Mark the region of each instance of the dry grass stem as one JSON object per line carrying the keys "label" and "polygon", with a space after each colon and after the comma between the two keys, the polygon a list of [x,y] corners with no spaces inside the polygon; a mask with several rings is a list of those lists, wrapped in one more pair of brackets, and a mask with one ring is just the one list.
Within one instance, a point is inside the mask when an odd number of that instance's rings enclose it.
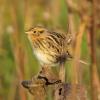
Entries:
{"label": "dry grass stem", "polygon": [[[12,2],[12,3],[10,7],[11,15],[12,15],[11,18],[12,16],[12,21],[14,29],[13,38],[13,45],[12,43],[14,50],[13,48],[14,58],[15,56],[16,69],[19,80],[19,84],[22,79],[23,79],[24,75],[24,56],[21,45],[20,43],[19,45],[20,39],[18,38],[20,35],[19,36],[20,32],[19,30],[17,17],[18,15],[17,16],[18,12],[17,14],[18,9],[16,8],[18,8],[18,4],[19,2],[15,0],[13,1]],[[26,100],[26,95],[21,88],[19,88],[19,92],[21,96],[21,98],[22,100]]]}
{"label": "dry grass stem", "polygon": [[93,0],[92,1],[92,8],[93,10],[92,15],[92,19],[90,27],[90,35],[89,33],[90,41],[90,48],[91,52],[90,50],[91,54],[91,81],[92,91],[93,89],[92,94],[92,100],[99,100],[100,98],[100,81],[98,75],[97,67],[96,62],[96,52],[95,47],[96,47],[95,43],[96,29],[96,19],[97,21],[96,17],[97,19],[96,15],[97,1]]}
{"label": "dry grass stem", "polygon": [[75,47],[74,54],[74,58],[72,63],[73,69],[72,68],[73,72],[73,79],[72,77],[73,89],[72,93],[73,97],[72,95],[73,99],[71,100],[78,100],[74,97],[76,97],[75,94],[76,96],[75,92],[76,94],[75,84],[78,84],[79,83],[78,76],[79,67],[78,69],[79,65],[78,59],[79,60],[80,59],[81,51],[81,46],[83,34],[86,28],[87,24],[87,16],[85,20],[83,20],[83,21],[80,25],[78,34],[77,34]]}
{"label": "dry grass stem", "polygon": [[65,82],[65,68],[64,64],[61,64],[60,67],[59,75],[59,79],[63,82]]}

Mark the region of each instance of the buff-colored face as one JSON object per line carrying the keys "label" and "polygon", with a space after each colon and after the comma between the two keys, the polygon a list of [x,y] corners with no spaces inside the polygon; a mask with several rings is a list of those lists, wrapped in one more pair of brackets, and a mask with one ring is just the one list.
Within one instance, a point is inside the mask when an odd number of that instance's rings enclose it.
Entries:
{"label": "buff-colored face", "polygon": [[33,28],[32,28],[26,32],[25,31],[26,34],[36,36],[40,36],[42,34],[46,33],[47,31],[48,30],[43,27],[38,26]]}
{"label": "buff-colored face", "polygon": [[28,37],[31,42],[39,38],[43,38],[48,32],[47,33],[48,30],[43,27],[39,26],[32,28],[29,30],[25,32],[28,36]]}

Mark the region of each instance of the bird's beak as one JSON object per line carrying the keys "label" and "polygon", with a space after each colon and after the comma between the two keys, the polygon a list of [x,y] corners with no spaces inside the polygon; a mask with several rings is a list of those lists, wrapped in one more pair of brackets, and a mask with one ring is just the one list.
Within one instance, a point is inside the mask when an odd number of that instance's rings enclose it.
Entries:
{"label": "bird's beak", "polygon": [[25,34],[29,34],[31,32],[27,31],[26,30]]}
{"label": "bird's beak", "polygon": [[27,31],[24,33],[28,35],[29,34],[33,34],[33,31]]}

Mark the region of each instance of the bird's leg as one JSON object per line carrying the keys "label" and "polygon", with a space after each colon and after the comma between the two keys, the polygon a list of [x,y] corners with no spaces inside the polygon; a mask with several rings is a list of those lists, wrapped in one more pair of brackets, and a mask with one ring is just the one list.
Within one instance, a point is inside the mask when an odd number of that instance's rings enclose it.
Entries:
{"label": "bird's leg", "polygon": [[62,82],[65,82],[65,70],[64,63],[61,63],[60,65],[59,78]]}

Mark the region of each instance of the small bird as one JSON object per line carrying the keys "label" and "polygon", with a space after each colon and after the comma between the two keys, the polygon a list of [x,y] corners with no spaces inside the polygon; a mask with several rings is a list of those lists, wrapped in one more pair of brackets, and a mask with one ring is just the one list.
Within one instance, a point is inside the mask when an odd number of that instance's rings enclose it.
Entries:
{"label": "small bird", "polygon": [[63,65],[65,62],[67,60],[71,58],[72,58],[72,56],[69,51],[69,46],[71,41],[71,37],[68,33],[68,35],[66,34],[54,32],[50,31],[47,29],[41,26],[37,26],[35,27],[34,27],[25,32],[27,35],[32,47],[34,53],[42,66],[50,66]]}

